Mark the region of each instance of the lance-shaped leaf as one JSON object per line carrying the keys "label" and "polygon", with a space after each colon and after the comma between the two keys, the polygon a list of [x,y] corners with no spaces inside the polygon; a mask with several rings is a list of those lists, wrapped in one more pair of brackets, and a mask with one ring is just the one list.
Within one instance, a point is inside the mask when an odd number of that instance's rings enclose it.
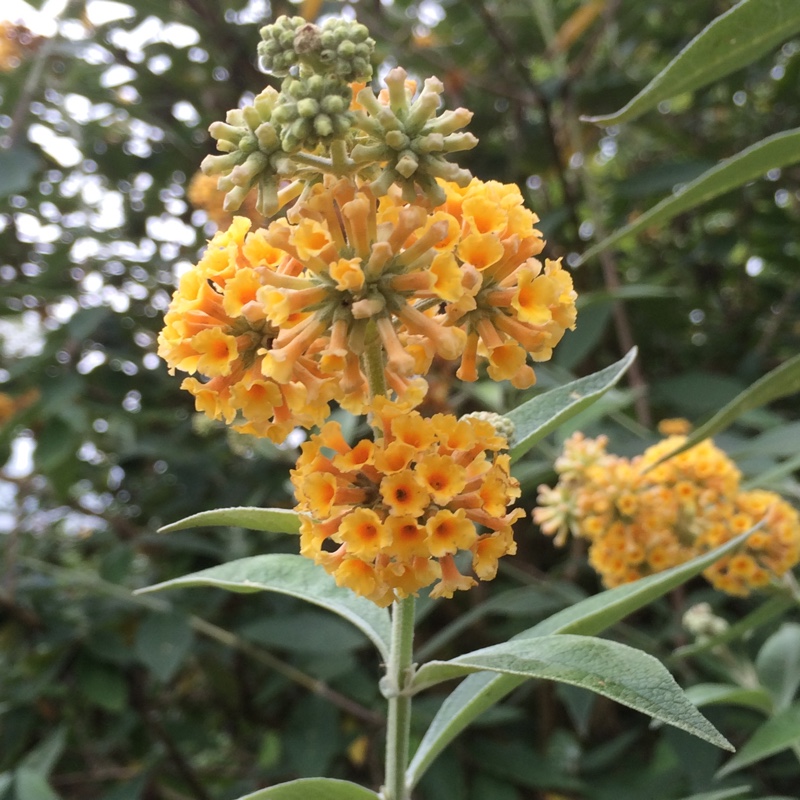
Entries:
{"label": "lance-shaped leaf", "polygon": [[623,644],[595,637],[564,634],[509,641],[472,652],[447,661],[433,661],[420,667],[410,687],[418,691],[446,680],[462,677],[474,672],[487,671],[520,677],[555,680],[592,691],[688,732],[722,748],[733,751],[733,747],[696,709],[661,662],[649,654]]}
{"label": "lance-shaped leaf", "polygon": [[164,533],[202,526],[215,526],[238,527],[253,530],[277,533],[288,533],[295,534],[299,533],[300,519],[296,511],[289,509],[249,507],[233,507],[216,509],[200,512],[160,528],[159,532]]}
{"label": "lance-shaped leaf", "polygon": [[[640,215],[631,223],[622,227],[583,253],[578,263],[584,263],[594,256],[646,228],[665,223],[673,218],[731,190],[763,176],[772,169],[780,168],[800,161],[800,129],[793,129],[766,138],[731,157],[724,160]],[[800,2],[796,5],[800,12]]]}
{"label": "lance-shaped leaf", "polygon": [[[720,558],[739,547],[753,531],[747,531],[735,539],[708,553],[684,564],[635,582],[620,586],[585,599],[559,612],[516,636],[512,641],[554,634],[569,634],[596,635],[630,614],[648,604],[701,572]],[[493,675],[489,673],[479,673],[468,677],[447,697],[431,723],[415,753],[407,773],[409,785],[414,786],[441,751],[477,717],[520,685],[526,679],[513,675]]]}
{"label": "lance-shaped leaf", "polygon": [[366,635],[375,645],[385,660],[389,658],[390,622],[388,611],[357,595],[347,588],[337,586],[331,576],[321,567],[301,556],[289,554],[267,554],[237,560],[137,590],[136,594],[167,589],[197,586],[209,586],[242,593],[269,591],[296,597],[327,609],[349,621]]}
{"label": "lance-shaped leaf", "polygon": [[703,683],[694,685],[688,688],[685,693],[691,702],[698,707],[709,705],[734,705],[753,709],[768,715],[772,709],[772,701],[768,693],[763,689],[746,689],[735,685]]}
{"label": "lance-shaped leaf", "polygon": [[650,466],[651,468],[694,446],[705,439],[715,435],[725,429],[744,413],[760,407],[780,398],[796,393],[800,390],[800,355],[797,355],[765,375],[732,400],[704,424],[690,434],[685,442]]}
{"label": "lance-shaped leaf", "polygon": [[505,415],[515,424],[514,444],[510,451],[513,462],[518,459],[538,442],[562,424],[596,401],[618,382],[636,358],[638,348],[634,347],[619,361],[591,375],[581,378],[537,396],[519,406]]}
{"label": "lance-shaped leaf", "polygon": [[796,745],[800,745],[800,703],[791,706],[763,723],[746,743],[740,749],[737,754],[718,771],[717,777],[722,777],[742,768]]}
{"label": "lance-shaped leaf", "polygon": [[610,115],[583,118],[583,120],[603,125],[610,125],[632,120],[661,102],[682,93],[698,89],[750,63],[788,39],[800,30],[800,4],[795,0],[743,0],[718,17],[694,38],[651,82],[620,110]]}
{"label": "lance-shaped leaf", "polygon": [[242,797],[238,800],[379,800],[379,795],[372,791],[357,784],[342,780],[325,778],[304,778],[262,789]]}

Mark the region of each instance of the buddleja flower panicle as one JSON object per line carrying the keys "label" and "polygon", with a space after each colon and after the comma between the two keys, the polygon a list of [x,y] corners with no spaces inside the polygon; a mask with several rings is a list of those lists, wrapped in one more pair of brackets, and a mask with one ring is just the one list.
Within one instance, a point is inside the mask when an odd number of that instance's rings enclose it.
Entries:
{"label": "buddleja flower panicle", "polygon": [[516,552],[511,525],[525,513],[519,509],[507,510],[520,493],[518,482],[510,476],[506,441],[487,421],[441,414],[427,420],[404,404],[377,402],[376,423],[382,435],[375,440],[361,440],[352,447],[343,437],[339,423],[329,422],[305,444],[292,476],[301,515],[301,553],[323,565],[341,584],[383,606],[435,583],[430,596],[451,597],[455,591],[471,589],[477,580],[460,572],[453,557],[463,550],[470,553],[475,576],[482,581],[495,578],[499,557]]}
{"label": "buddleja flower panicle", "polygon": [[[708,440],[664,460],[687,440],[684,434],[671,435],[645,451],[643,455],[630,460],[606,452],[607,438],[588,439],[578,432],[569,439],[555,465],[560,478],[555,488],[541,486],[534,518],[544,533],[556,536],[556,544],[564,544],[568,533],[589,540],[589,561],[610,588],[677,565],[718,546],[761,523],[763,529],[754,531],[740,551],[715,563],[703,573],[716,588],[733,595],[745,595],[780,577],[800,561],[800,518],[796,510],[772,491],[743,491],[740,487],[741,474],[729,457]],[[669,430],[680,429],[670,420]]]}

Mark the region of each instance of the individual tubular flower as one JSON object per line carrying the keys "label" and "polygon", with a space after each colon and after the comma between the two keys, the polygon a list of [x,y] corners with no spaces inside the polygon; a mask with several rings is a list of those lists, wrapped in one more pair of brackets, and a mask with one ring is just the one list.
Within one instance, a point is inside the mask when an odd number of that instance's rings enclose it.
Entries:
{"label": "individual tubular flower", "polygon": [[165,318],[165,326],[159,337],[159,355],[166,360],[172,372],[177,369],[200,377],[186,377],[181,386],[195,396],[197,409],[212,418],[225,421],[241,432],[268,437],[280,443],[297,424],[308,428],[321,424],[328,415],[329,385],[312,361],[300,355],[287,368],[280,383],[265,375],[262,367],[278,333],[255,298],[260,286],[259,269],[267,269],[283,255],[268,245],[260,231],[248,234],[249,221],[237,216],[229,230],[215,234],[198,265],[183,274]]}
{"label": "individual tubular flower", "polygon": [[366,168],[377,164],[381,171],[371,184],[372,191],[379,196],[386,194],[392,185],[399,185],[407,202],[413,202],[419,189],[435,206],[445,202],[445,193],[437,179],[444,179],[465,187],[471,177],[469,172],[446,160],[449,154],[473,148],[478,142],[472,134],[460,131],[471,119],[473,113],[463,108],[438,113],[443,85],[436,77],[427,79],[420,94],[414,99],[413,84],[407,81],[407,72],[398,66],[389,72],[385,79],[388,93],[375,96],[370,88],[363,88],[357,95],[358,108],[353,112],[354,126],[362,131],[363,137],[357,141],[351,152],[352,160]]}
{"label": "individual tubular flower", "polygon": [[269,87],[255,97],[252,104],[228,111],[225,122],[213,122],[208,131],[217,142],[217,147],[225,155],[208,155],[200,165],[205,175],[219,175],[218,188],[226,192],[224,207],[226,211],[233,212],[239,208],[253,187],[258,189],[256,208],[263,216],[272,216],[287,202],[297,196],[303,188],[297,181],[281,189],[280,185],[281,175],[289,169],[281,144],[279,131],[271,119],[280,95],[277,91]]}
{"label": "individual tubular flower", "polygon": [[605,436],[592,441],[577,433],[567,441],[555,465],[560,479],[555,488],[541,486],[534,518],[544,533],[556,536],[556,544],[563,544],[568,532],[590,541],[589,561],[610,588],[677,565],[718,546],[763,521],[763,530],[754,532],[738,552],[719,561],[703,573],[714,586],[731,594],[744,595],[780,576],[800,560],[800,523],[795,510],[772,492],[745,492],[740,489],[740,473],[731,460],[708,439],[672,457],[668,457],[686,441],[685,435],[671,435],[631,461],[607,453]]}
{"label": "individual tubular flower", "polygon": [[291,474],[301,515],[301,554],[318,562],[342,585],[384,607],[435,582],[431,597],[451,597],[455,591],[476,586],[476,579],[460,572],[454,557],[465,551],[471,555],[472,569],[480,581],[495,578],[499,557],[516,552],[511,527],[525,512],[507,509],[520,494],[518,482],[510,476],[506,441],[486,420],[439,415],[428,420],[405,404],[389,403],[384,397],[376,402],[375,423],[382,435],[373,442],[364,440],[351,447],[343,437],[339,423],[329,422],[303,446],[296,468]]}

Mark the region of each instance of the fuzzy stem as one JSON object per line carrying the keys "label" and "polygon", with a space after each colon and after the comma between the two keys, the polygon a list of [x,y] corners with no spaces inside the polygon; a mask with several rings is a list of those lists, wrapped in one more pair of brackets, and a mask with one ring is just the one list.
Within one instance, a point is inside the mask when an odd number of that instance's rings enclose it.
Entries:
{"label": "fuzzy stem", "polygon": [[368,382],[370,403],[379,395],[387,396],[388,392],[385,371],[385,361],[382,342],[375,325],[371,320],[367,333],[365,347],[362,357],[362,366]]}
{"label": "fuzzy stem", "polygon": [[390,657],[387,667],[386,681],[391,689],[391,695],[388,700],[388,710],[385,784],[382,791],[382,800],[409,800],[409,793],[405,778],[409,754],[409,739],[411,715],[411,697],[404,693],[412,674],[415,598],[410,596],[394,603],[392,609],[392,623]]}

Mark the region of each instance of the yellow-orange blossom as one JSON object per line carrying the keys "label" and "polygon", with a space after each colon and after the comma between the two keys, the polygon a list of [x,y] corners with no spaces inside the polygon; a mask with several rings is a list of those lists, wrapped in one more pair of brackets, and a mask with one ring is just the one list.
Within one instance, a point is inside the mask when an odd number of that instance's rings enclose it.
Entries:
{"label": "yellow-orange blossom", "polygon": [[675,451],[685,440],[684,435],[672,435],[646,450],[643,455],[630,460],[606,453],[606,438],[589,439],[575,433],[564,445],[563,454],[555,461],[560,482],[553,488],[542,486],[534,516],[544,533],[556,535],[556,543],[563,543],[569,531],[590,541],[589,560],[609,588],[672,567],[718,546],[764,521],[763,529],[754,532],[739,551],[716,562],[703,573],[715,587],[732,595],[744,595],[786,572],[800,560],[800,517],[795,509],[773,492],[740,489],[740,473],[732,461],[708,439],[660,464],[656,462]]}
{"label": "yellow-orange blossom", "polygon": [[510,456],[499,452],[508,446],[489,421],[441,414],[426,419],[406,406],[377,398],[375,424],[382,434],[374,441],[362,440],[351,447],[342,435],[339,423],[329,422],[305,444],[292,477],[301,514],[301,553],[323,565],[338,581],[383,607],[437,581],[430,596],[452,597],[454,591],[472,588],[476,580],[459,572],[454,557],[460,552],[468,552],[475,575],[484,581],[495,577],[499,558],[516,551],[511,525],[525,513],[520,509],[507,510],[520,493],[518,482],[509,475]]}

